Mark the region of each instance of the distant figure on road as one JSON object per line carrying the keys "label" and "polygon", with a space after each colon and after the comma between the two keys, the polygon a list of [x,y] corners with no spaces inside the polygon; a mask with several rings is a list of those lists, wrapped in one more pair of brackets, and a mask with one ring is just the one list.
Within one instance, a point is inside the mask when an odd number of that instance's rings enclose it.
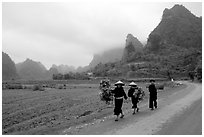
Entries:
{"label": "distant figure on road", "polygon": [[149,108],[151,108],[151,110],[154,110],[154,107],[157,108],[157,90],[155,84],[154,85],[155,80],[151,79],[150,82],[151,84],[148,86],[150,95],[149,100]]}
{"label": "distant figure on road", "polygon": [[120,81],[119,81],[115,83],[116,87],[113,91],[112,89],[112,93],[113,93],[115,98],[115,102],[114,115],[115,115],[117,116],[115,120],[116,121],[118,121],[118,118],[121,113],[121,117],[119,118],[123,118],[124,116],[123,112],[122,111],[123,98],[125,98],[127,101],[127,96],[122,86],[124,86],[124,83]]}
{"label": "distant figure on road", "polygon": [[139,103],[138,96],[138,92],[137,88],[138,88],[136,83],[132,82],[129,84],[130,88],[128,91],[128,97],[130,97],[132,102],[133,114],[133,116],[136,112],[135,112],[137,108],[137,112],[139,111],[139,109],[137,106],[138,101]]}

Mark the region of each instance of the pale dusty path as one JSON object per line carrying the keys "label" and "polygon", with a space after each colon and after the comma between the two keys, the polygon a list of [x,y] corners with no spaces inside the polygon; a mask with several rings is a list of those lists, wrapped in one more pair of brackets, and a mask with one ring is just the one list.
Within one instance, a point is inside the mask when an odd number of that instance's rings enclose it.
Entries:
{"label": "pale dusty path", "polygon": [[[170,129],[171,130],[177,129],[182,125],[182,129],[188,129],[188,124],[194,121],[194,115],[190,115],[191,119],[187,123],[185,122],[182,124],[177,124],[177,121],[182,121],[186,121],[185,118],[183,120],[180,118],[186,117],[188,119],[187,109],[193,110],[197,117],[201,115],[200,107],[202,108],[199,100],[201,100],[202,96],[202,85],[193,83],[183,82],[183,83],[188,85],[186,88],[174,93],[170,96],[159,99],[159,109],[152,111],[149,111],[147,103],[140,107],[140,112],[135,115],[127,114],[124,119],[121,119],[117,122],[115,122],[113,117],[107,118],[104,122],[100,122],[97,124],[91,125],[83,128],[72,134],[113,134],[126,135],[130,134],[134,135],[139,134],[145,135],[152,134],[184,134],[187,133],[183,130],[177,131],[171,131],[168,133]],[[199,130],[199,125],[195,126],[196,133],[192,132],[190,133],[195,134],[201,134],[202,126],[202,122]],[[196,121],[202,121],[200,116]],[[192,109],[192,106],[199,106],[195,108],[197,109]],[[69,130],[65,130],[64,133],[67,134]],[[179,118],[175,121],[176,116]],[[196,105],[191,105],[195,103],[196,101]],[[189,114],[192,113],[188,111]],[[177,128],[174,126],[178,126]]]}
{"label": "pale dusty path", "polygon": [[180,115],[176,116],[170,121],[164,124],[164,125],[160,131],[154,134],[163,135],[202,135],[202,99],[200,99],[194,103],[188,108]]}

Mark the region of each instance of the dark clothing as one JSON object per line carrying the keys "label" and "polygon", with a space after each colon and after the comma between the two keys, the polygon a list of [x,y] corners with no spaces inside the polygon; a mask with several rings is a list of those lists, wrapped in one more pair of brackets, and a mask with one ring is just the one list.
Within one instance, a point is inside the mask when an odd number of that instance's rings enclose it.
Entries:
{"label": "dark clothing", "polygon": [[132,103],[133,104],[132,108],[137,108],[137,103],[139,102],[138,97],[139,96],[135,96],[134,93],[137,92],[134,88],[130,88],[128,91],[128,96],[131,97]]}
{"label": "dark clothing", "polygon": [[127,96],[123,88],[123,87],[118,88],[117,86],[112,92],[113,93],[115,98],[121,97],[125,97],[123,98],[127,99]]}
{"label": "dark clothing", "polygon": [[149,90],[151,98],[156,99],[157,99],[157,90],[155,85],[154,84],[150,84],[152,85],[149,85]]}
{"label": "dark clothing", "polygon": [[154,84],[150,84],[152,85],[149,85],[150,99],[149,97],[149,108],[153,108],[151,109],[155,108],[153,107],[157,108],[157,90],[155,85]]}
{"label": "dark clothing", "polygon": [[134,88],[130,88],[128,91],[128,97],[133,97],[133,92],[134,94],[135,90]]}
{"label": "dark clothing", "polygon": [[120,115],[118,114],[122,113],[122,109],[123,99],[115,99],[115,106],[114,111],[114,115]]}
{"label": "dark clothing", "polygon": [[132,108],[138,108],[137,105],[138,101],[139,103],[138,98],[132,97],[131,100],[132,100],[132,104],[133,104]]}
{"label": "dark clothing", "polygon": [[123,87],[118,88],[117,86],[112,92],[113,93],[115,98],[115,102],[114,115],[120,115],[118,114],[122,113],[122,108],[123,100],[123,96],[126,100],[127,98],[127,96],[123,88]]}
{"label": "dark clothing", "polygon": [[153,109],[154,107],[157,108],[157,99],[154,99],[150,97],[149,102],[149,108]]}

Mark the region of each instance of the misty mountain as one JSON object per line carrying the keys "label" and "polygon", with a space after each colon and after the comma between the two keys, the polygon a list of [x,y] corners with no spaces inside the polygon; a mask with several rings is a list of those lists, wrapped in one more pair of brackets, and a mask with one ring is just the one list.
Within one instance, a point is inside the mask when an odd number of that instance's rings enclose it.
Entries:
{"label": "misty mountain", "polygon": [[61,65],[58,66],[53,64],[51,68],[53,68],[57,69],[58,73],[65,74],[71,72],[76,72],[76,70],[74,66],[70,66],[61,64]]}
{"label": "misty mountain", "polygon": [[181,47],[190,48],[196,48],[201,49],[202,45],[202,18],[197,17],[191,13],[188,9],[181,5],[176,5],[170,9],[166,8],[163,12],[162,19],[161,21],[155,29],[151,32],[149,36],[148,43],[155,43],[152,41],[152,37],[158,37],[155,39],[159,39],[163,41],[159,41],[161,42],[176,45]]}
{"label": "misty mountain", "polygon": [[90,70],[90,69],[89,65],[83,67],[79,66],[76,70],[76,72],[80,73],[85,72]]}
{"label": "misty mountain", "polygon": [[95,67],[99,64],[113,63],[116,62],[121,61],[122,59],[126,61],[133,53],[141,52],[144,46],[143,45],[138,39],[131,34],[128,34],[126,40],[125,48],[121,47],[116,48],[105,51],[104,52],[100,54],[96,54],[94,55],[92,60],[88,66],[82,67],[78,67],[76,70],[76,72],[84,72],[90,70]]}
{"label": "misty mountain", "polygon": [[191,13],[188,9],[181,5],[176,5],[169,9],[165,9],[163,12],[162,19],[158,26],[150,33],[148,40],[147,48],[150,52],[147,53],[152,55],[152,62],[159,62],[162,69],[167,69],[168,73],[181,75],[182,74],[187,76],[189,72],[194,71],[197,67],[202,59],[202,18],[197,17]]}
{"label": "misty mountain", "polygon": [[124,61],[128,61],[128,58],[130,58],[135,54],[142,51],[143,50],[143,46],[141,42],[135,37],[131,34],[128,34],[126,38],[126,41],[125,48],[123,52],[122,60]]}
{"label": "misty mountain", "polygon": [[59,74],[57,73],[65,74],[70,72],[74,72],[76,71],[74,67],[66,65],[62,65],[56,66],[58,65],[52,65],[52,66],[48,71],[46,68],[41,62],[34,61],[30,59],[26,59],[24,62],[16,64],[17,71],[21,79],[30,80],[45,80],[52,79],[54,73],[55,74]]}
{"label": "misty mountain", "polygon": [[54,74],[58,74],[59,73],[57,69],[57,68],[52,67],[47,71],[47,75],[49,79],[52,79]]}
{"label": "misty mountain", "polygon": [[17,73],[16,69],[15,64],[9,56],[9,55],[3,52],[2,53],[2,80],[7,80],[16,79],[17,77]]}
{"label": "misty mountain", "polygon": [[[188,9],[181,5],[176,5],[169,9],[165,9],[163,12],[162,19],[161,21],[155,29],[150,33],[147,44],[147,48],[146,48],[148,52],[145,54],[150,54],[155,55],[152,59],[152,61],[155,57],[160,59],[160,65],[167,69],[172,70],[174,74],[174,72],[178,72],[186,74],[191,71],[194,71],[197,66],[202,59],[202,19],[201,17],[197,17],[191,13]],[[154,60],[156,63],[156,61],[158,59]]]}
{"label": "misty mountain", "polygon": [[47,70],[43,64],[39,62],[34,61],[30,59],[26,59],[24,62],[16,64],[16,68],[19,75],[21,79],[30,80],[43,80],[48,79],[49,76],[48,75]]}
{"label": "misty mountain", "polygon": [[65,65],[58,65],[60,66],[53,65],[48,72],[45,67],[40,62],[36,62],[29,59],[21,63],[15,65],[18,73],[21,78],[26,79],[48,79],[52,78],[52,74],[61,73],[63,74],[71,72],[84,72],[89,71],[93,72],[94,76],[125,77],[137,78],[140,77],[184,77],[188,76],[188,73],[197,69],[202,70],[202,18],[194,15],[187,9],[181,5],[176,5],[169,9],[164,9],[161,21],[149,35],[147,43],[145,46],[135,37],[131,34],[128,34],[126,38],[125,48],[117,48],[106,51],[101,54],[95,54],[92,60],[88,66],[75,68],[71,66]]}
{"label": "misty mountain", "polygon": [[197,67],[201,70],[202,54],[202,18],[198,18],[182,5],[176,5],[169,9],[165,9],[163,12],[162,19],[158,25],[149,35],[147,43],[144,47],[140,52],[136,51],[133,45],[126,42],[126,47],[124,52],[126,52],[125,61],[121,62],[102,64],[98,65],[92,70],[95,76],[116,76],[136,78],[141,77],[178,77],[188,77],[189,72],[196,71]]}
{"label": "misty mountain", "polygon": [[60,72],[56,69],[58,68],[52,67],[47,71],[51,74],[58,74]]}
{"label": "misty mountain", "polygon": [[100,63],[104,64],[106,63],[120,61],[122,57],[123,52],[123,48],[122,47],[120,48],[116,48],[105,51],[101,54],[96,54],[94,55],[92,60],[89,65],[89,68],[93,68],[94,67]]}
{"label": "misty mountain", "polygon": [[107,50],[100,54],[94,54],[92,61],[89,64],[89,65],[82,67],[81,66],[76,69],[76,72],[82,73],[83,72],[90,71],[99,64],[103,64],[115,62],[120,61],[122,59],[123,51],[124,49],[121,47],[117,47],[119,48],[115,48],[108,50]]}

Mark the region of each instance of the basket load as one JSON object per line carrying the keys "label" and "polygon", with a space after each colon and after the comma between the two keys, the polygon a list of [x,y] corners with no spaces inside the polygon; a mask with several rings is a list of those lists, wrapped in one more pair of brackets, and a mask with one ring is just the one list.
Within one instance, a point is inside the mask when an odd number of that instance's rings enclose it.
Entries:
{"label": "basket load", "polygon": [[138,101],[140,101],[144,99],[145,95],[145,94],[141,87],[137,87],[136,92],[135,91],[133,95],[137,98],[138,98]]}
{"label": "basket load", "polygon": [[138,87],[136,83],[132,82],[128,85],[135,89],[134,92],[128,92],[128,95],[129,97],[134,96],[134,98],[137,98],[139,102],[140,101],[143,100],[145,96],[145,94],[141,87]]}
{"label": "basket load", "polygon": [[110,103],[108,102],[113,100],[113,96],[111,92],[110,81],[108,80],[101,80],[99,88],[101,91],[99,94],[100,96],[100,98],[102,101],[106,101],[106,103]]}

